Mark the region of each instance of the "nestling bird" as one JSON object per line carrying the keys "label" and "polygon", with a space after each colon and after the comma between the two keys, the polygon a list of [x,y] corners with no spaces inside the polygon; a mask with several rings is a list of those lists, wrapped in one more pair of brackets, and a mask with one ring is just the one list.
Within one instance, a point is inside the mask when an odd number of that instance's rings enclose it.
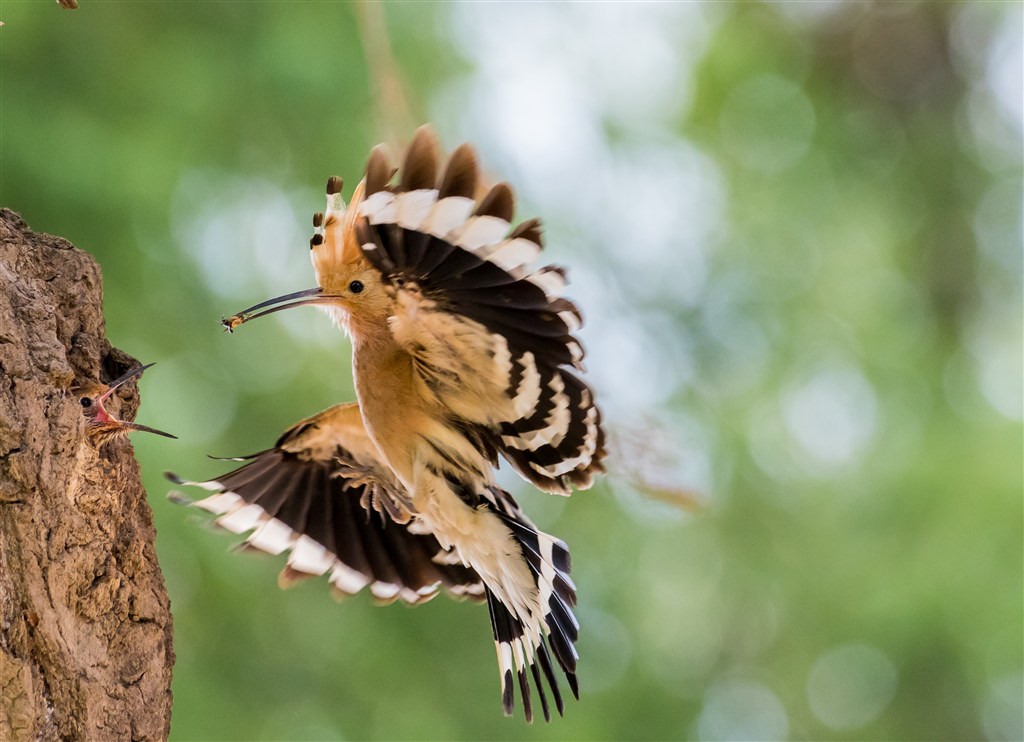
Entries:
{"label": "nestling bird", "polygon": [[[514,197],[508,184],[482,189],[475,150],[467,143],[453,151],[442,174],[438,140],[429,127],[420,128],[407,152],[398,182],[384,146],[375,148],[348,207],[341,197],[341,178],[328,180],[326,212],[315,215],[310,249],[318,287],[260,303],[223,322],[229,331],[256,317],[302,305],[320,305],[351,338],[358,405],[336,406],[294,426],[271,448],[221,479],[196,484],[218,493],[194,504],[218,514],[218,524],[239,533],[254,529],[246,543],[274,554],[291,550],[282,580],[329,573],[333,589],[351,594],[368,585],[375,598],[420,602],[440,589],[487,600],[498,654],[505,714],[511,714],[518,684],[527,721],[532,719],[531,674],[546,720],[550,715],[542,673],[560,714],[564,707],[551,653],[578,698],[576,595],[566,543],[540,531],[494,478],[499,454],[523,477],[545,491],[565,495],[590,486],[605,457],[604,433],[592,390],[579,378],[584,351],[573,335],[582,321],[576,306],[559,294],[566,284],[563,268],[533,266],[543,243],[538,219],[512,225]],[[370,522],[360,515],[359,501],[382,516]]]}
{"label": "nestling bird", "polygon": [[128,432],[136,430],[148,432],[174,439],[178,437],[138,423],[119,420],[105,409],[104,404],[117,389],[128,381],[139,376],[147,369],[156,364],[147,364],[130,370],[117,379],[110,386],[97,382],[88,383],[76,389],[86,422],[86,433],[91,444],[98,449],[107,443],[120,437],[127,437]]}

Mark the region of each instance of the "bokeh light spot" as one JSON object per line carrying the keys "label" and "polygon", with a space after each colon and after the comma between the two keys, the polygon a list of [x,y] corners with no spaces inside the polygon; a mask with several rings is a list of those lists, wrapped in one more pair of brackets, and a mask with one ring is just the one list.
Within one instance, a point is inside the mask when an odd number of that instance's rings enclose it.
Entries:
{"label": "bokeh light spot", "polygon": [[896,690],[898,674],[896,668],[886,655],[872,646],[861,643],[852,643],[831,649],[820,656],[810,671],[807,690],[810,706],[816,717],[832,730],[840,731],[860,728],[877,718],[887,706]]}
{"label": "bokeh light spot", "polygon": [[858,369],[851,366],[821,369],[784,395],[783,404],[783,417],[788,430],[798,445],[818,463],[835,466],[849,463],[859,456],[874,433],[877,403],[874,390]]}
{"label": "bokeh light spot", "polygon": [[705,702],[698,718],[698,737],[705,740],[782,740],[788,735],[789,723],[785,709],[776,695],[763,683],[750,680],[732,679],[715,684],[706,695]]}
{"label": "bokeh light spot", "polygon": [[723,143],[730,153],[746,168],[766,173],[779,173],[799,161],[808,152],[815,129],[815,115],[813,106],[798,84],[772,73],[753,76],[740,84],[729,94],[719,119]]}
{"label": "bokeh light spot", "polygon": [[1024,673],[1012,673],[993,680],[982,705],[982,721],[987,739],[992,740],[1011,740],[1024,739]]}

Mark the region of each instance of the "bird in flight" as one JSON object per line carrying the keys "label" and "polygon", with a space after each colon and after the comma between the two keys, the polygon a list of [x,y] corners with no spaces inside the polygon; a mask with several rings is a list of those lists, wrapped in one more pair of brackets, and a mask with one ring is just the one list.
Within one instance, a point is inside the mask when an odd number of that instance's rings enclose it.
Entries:
{"label": "bird in flight", "polygon": [[273,553],[290,552],[280,583],[328,573],[332,590],[351,595],[367,586],[376,600],[418,603],[445,592],[487,602],[498,654],[504,712],[511,715],[517,685],[527,721],[532,721],[534,687],[545,719],[551,718],[545,682],[559,714],[565,710],[555,664],[578,699],[576,593],[566,543],[539,530],[494,476],[500,457],[539,489],[563,495],[591,486],[595,474],[604,471],[605,439],[593,392],[581,378],[583,351],[574,334],[582,322],[577,306],[560,295],[566,283],[562,267],[533,265],[542,247],[540,221],[533,219],[513,225],[514,195],[507,183],[484,187],[473,147],[464,143],[442,164],[438,139],[429,127],[420,127],[408,149],[398,178],[383,144],[372,150],[364,176],[346,206],[340,177],[328,179],[326,212],[314,214],[310,252],[318,286],[258,304],[222,322],[229,332],[257,317],[307,304],[322,307],[351,338],[357,403],[337,405],[292,426],[271,449],[244,459],[245,465],[215,480],[188,483],[169,473],[172,481],[204,487],[214,493],[192,504],[217,514],[216,523],[235,533],[250,532],[246,544]]}
{"label": "bird in flight", "polygon": [[107,443],[121,437],[126,437],[129,432],[136,430],[148,432],[174,439],[178,438],[168,433],[134,422],[123,421],[106,411],[104,404],[118,388],[130,380],[141,375],[144,371],[156,364],[147,364],[128,371],[108,386],[99,382],[91,382],[76,389],[86,422],[86,435],[91,444],[98,449]]}

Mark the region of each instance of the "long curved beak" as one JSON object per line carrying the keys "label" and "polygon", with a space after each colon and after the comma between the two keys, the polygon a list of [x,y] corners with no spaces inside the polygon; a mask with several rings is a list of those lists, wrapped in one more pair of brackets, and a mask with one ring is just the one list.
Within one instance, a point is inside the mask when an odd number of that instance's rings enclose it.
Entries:
{"label": "long curved beak", "polygon": [[156,364],[150,363],[133,369],[127,372],[113,382],[105,393],[99,397],[97,401],[102,404],[105,400],[109,398],[115,390],[128,381],[135,377],[139,376],[147,369]]}
{"label": "long curved beak", "polygon": [[264,301],[227,318],[221,320],[222,327],[230,333],[245,322],[280,311],[300,306],[320,304],[325,303],[334,297],[324,293],[322,288],[318,287],[296,292]]}
{"label": "long curved beak", "polygon": [[177,436],[165,432],[148,426],[132,422],[125,422],[121,424],[129,430],[136,430],[148,432],[172,439],[177,439]]}

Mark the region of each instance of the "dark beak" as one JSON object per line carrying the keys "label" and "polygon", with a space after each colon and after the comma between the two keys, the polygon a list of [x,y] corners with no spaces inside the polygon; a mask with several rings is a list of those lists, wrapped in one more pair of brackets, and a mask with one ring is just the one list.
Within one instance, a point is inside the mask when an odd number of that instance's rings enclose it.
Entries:
{"label": "dark beak", "polygon": [[229,333],[242,324],[251,320],[280,311],[300,306],[321,304],[332,297],[324,294],[322,288],[316,287],[267,300],[242,311],[228,318],[220,320],[222,325]]}
{"label": "dark beak", "polygon": [[140,424],[132,422],[126,422],[122,424],[128,429],[148,432],[172,439],[177,439],[177,436]]}
{"label": "dark beak", "polygon": [[135,377],[139,376],[147,369],[156,364],[150,363],[133,369],[127,372],[113,382],[105,393],[99,397],[97,401],[101,403],[110,397],[115,390],[128,381]]}

